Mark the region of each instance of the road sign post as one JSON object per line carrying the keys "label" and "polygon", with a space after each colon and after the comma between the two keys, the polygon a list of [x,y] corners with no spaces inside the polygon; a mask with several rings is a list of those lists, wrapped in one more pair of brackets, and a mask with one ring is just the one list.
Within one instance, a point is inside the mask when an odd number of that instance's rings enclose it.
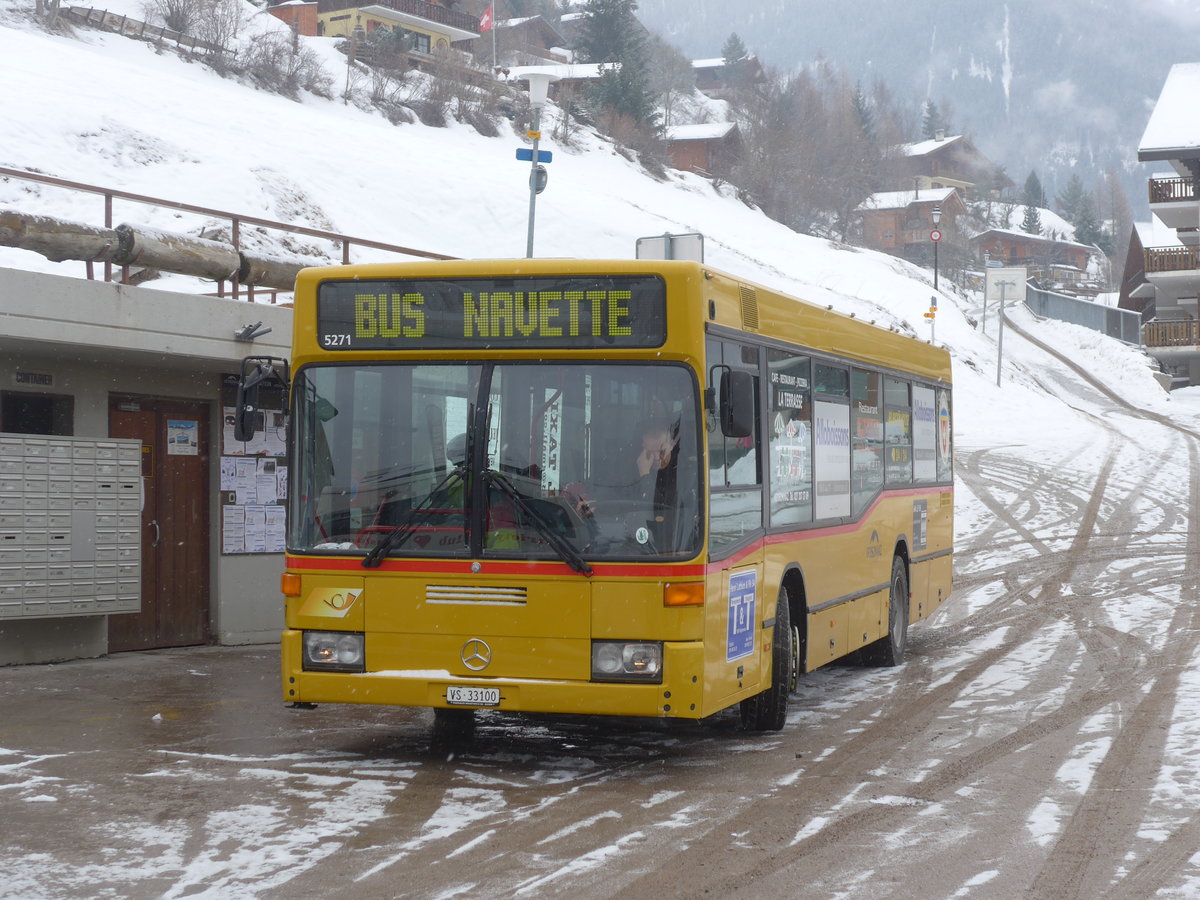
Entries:
{"label": "road sign post", "polygon": [[[528,158],[531,166],[529,180],[529,203],[527,237],[527,258],[532,258],[533,254],[536,205],[536,199],[539,192],[539,184],[544,190],[545,184],[545,169],[540,178],[538,171],[541,167],[540,162],[549,162],[549,153],[544,161],[539,150],[541,115],[547,100],[548,87],[551,82],[559,80],[560,76],[544,72],[529,72],[523,78],[529,82],[529,94],[532,117],[531,126],[526,135],[533,141]],[[520,149],[518,149],[518,159],[524,159]]]}

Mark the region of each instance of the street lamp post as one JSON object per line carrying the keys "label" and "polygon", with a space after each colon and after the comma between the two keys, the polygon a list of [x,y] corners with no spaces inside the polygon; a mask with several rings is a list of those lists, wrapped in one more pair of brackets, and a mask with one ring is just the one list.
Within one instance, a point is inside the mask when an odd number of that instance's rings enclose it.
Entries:
{"label": "street lamp post", "polygon": [[529,84],[529,98],[532,115],[531,129],[526,134],[532,141],[532,155],[530,175],[530,188],[527,235],[527,258],[532,258],[533,252],[538,175],[541,114],[545,106],[550,83],[558,80],[559,76],[544,72],[530,72],[522,76]]}
{"label": "street lamp post", "polygon": [[932,209],[931,215],[934,228],[931,233],[931,237],[934,247],[934,280],[933,285],[935,292],[938,290],[938,251],[939,245],[942,235],[939,226],[941,215],[940,205],[935,204]]}

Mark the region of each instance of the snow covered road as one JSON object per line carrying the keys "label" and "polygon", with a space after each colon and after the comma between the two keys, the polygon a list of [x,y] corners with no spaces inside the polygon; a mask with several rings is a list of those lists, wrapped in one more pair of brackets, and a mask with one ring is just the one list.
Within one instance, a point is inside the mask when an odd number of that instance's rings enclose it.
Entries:
{"label": "snow covered road", "polygon": [[8,713],[0,724],[0,795],[5,807],[1,897],[263,897],[645,896],[944,897],[1191,897],[1200,892],[1200,787],[1193,778],[1200,758],[1200,610],[1197,440],[1186,427],[1120,404],[1082,381],[1055,384],[1079,417],[1057,440],[1036,446],[958,443],[959,539],[956,594],[933,621],[912,631],[908,664],[896,671],[833,666],[803,678],[783,733],[744,735],[731,714],[702,725],[484,714],[471,742],[437,734],[426,711],[361,709],[286,710],[277,703],[274,648],[170,651],[0,672]]}

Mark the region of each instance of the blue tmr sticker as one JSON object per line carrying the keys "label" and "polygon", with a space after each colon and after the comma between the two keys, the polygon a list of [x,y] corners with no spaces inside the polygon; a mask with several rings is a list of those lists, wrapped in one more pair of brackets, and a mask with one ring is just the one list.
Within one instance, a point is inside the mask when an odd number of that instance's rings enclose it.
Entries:
{"label": "blue tmr sticker", "polygon": [[727,662],[748,656],[754,651],[754,634],[757,574],[756,569],[731,574],[729,580],[729,596],[727,646]]}

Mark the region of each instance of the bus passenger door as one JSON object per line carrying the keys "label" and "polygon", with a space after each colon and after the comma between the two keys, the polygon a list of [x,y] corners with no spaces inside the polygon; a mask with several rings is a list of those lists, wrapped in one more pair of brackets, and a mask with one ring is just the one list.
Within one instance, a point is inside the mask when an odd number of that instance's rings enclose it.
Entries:
{"label": "bus passenger door", "polygon": [[709,499],[709,554],[712,561],[722,560],[720,575],[709,579],[706,630],[706,705],[713,709],[727,704],[732,695],[763,690],[764,658],[769,661],[770,632],[761,626],[773,613],[775,591],[763,584],[763,461],[761,457],[760,372],[759,348],[713,337],[706,340],[708,381],[715,386],[720,383],[720,373],[726,368],[748,372],[755,379],[753,427],[751,435],[733,436],[724,434],[716,410],[706,411]]}

